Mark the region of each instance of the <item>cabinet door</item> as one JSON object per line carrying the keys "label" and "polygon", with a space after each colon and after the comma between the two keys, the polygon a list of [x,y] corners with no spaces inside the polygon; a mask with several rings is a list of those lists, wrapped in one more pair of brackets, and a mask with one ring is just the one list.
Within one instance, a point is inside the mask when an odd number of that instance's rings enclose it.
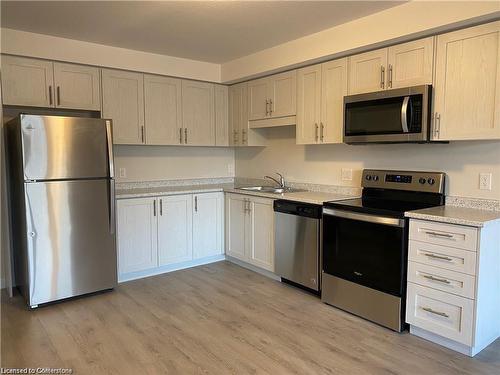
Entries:
{"label": "cabinet door", "polygon": [[166,196],[158,198],[158,205],[157,209],[158,221],[158,241],[159,263],[160,266],[186,261],[192,260],[193,256],[192,249],[192,195],[180,195]]}
{"label": "cabinet door", "polygon": [[140,144],[144,143],[144,109],[143,74],[131,72],[107,69],[102,69],[102,93],[103,99],[102,118],[113,119],[113,143],[118,144]]}
{"label": "cabinet door", "polygon": [[182,80],[182,93],[183,123],[185,132],[184,137],[184,143],[189,145],[208,146],[215,146],[215,130],[214,107],[214,84],[202,82]]}
{"label": "cabinet door", "polygon": [[96,67],[73,64],[54,62],[54,83],[56,91],[55,102],[56,107],[61,108],[92,110],[101,110],[100,85],[100,78],[99,69]]}
{"label": "cabinet door", "polygon": [[434,138],[442,140],[500,139],[500,21],[491,23],[437,36],[435,91],[435,117],[437,117],[434,130]]}
{"label": "cabinet door", "polygon": [[193,204],[194,208],[193,215],[193,256],[196,259],[223,254],[223,193],[206,193],[202,194],[197,194],[193,196]]}
{"label": "cabinet door", "polygon": [[344,107],[343,99],[347,94],[347,58],[343,58],[325,63],[321,65],[322,71],[321,98],[320,143],[342,143],[343,139]]}
{"label": "cabinet door", "polygon": [[249,218],[246,229],[247,233],[246,238],[247,252],[250,263],[261,268],[274,272],[274,220],[273,199],[250,197],[250,207]]}
{"label": "cabinet door", "polygon": [[8,105],[30,106],[41,107],[54,107],[53,67],[53,63],[48,61],[20,57],[6,56],[2,56],[2,88],[3,104]]}
{"label": "cabinet door", "polygon": [[215,116],[216,142],[216,146],[229,146],[229,119],[228,96],[228,86],[222,85],[215,85]]}
{"label": "cabinet door", "polygon": [[297,105],[296,140],[297,144],[316,144],[319,140],[319,133],[321,106],[321,64],[308,67],[297,70]]}
{"label": "cabinet door", "polygon": [[226,254],[233,257],[246,261],[247,259],[245,251],[245,226],[247,214],[247,202],[248,198],[246,196],[237,194],[226,194],[225,201],[225,226],[226,240],[225,244],[226,248]]}
{"label": "cabinet door", "polygon": [[181,144],[183,135],[182,124],[182,81],[179,79],[150,75],[144,75],[144,97],[145,115],[146,137],[146,143],[153,145],[177,145]]}
{"label": "cabinet door", "polygon": [[423,39],[396,45],[388,48],[388,80],[387,84],[388,88],[397,88],[428,84],[432,84],[434,43],[434,37],[429,37]]}
{"label": "cabinet door", "polygon": [[140,198],[136,199],[130,199],[118,200],[117,205],[117,233],[118,255],[118,268],[120,274],[125,274],[131,272],[143,271],[157,266],[157,216],[154,215],[154,207],[156,198]]}
{"label": "cabinet door", "polygon": [[267,95],[270,99],[270,114],[272,118],[296,115],[296,77],[297,71],[292,71],[275,75],[269,78],[269,84],[268,88],[271,92]]}
{"label": "cabinet door", "polygon": [[349,95],[385,90],[385,69],[387,65],[387,49],[385,48],[356,55],[349,57]]}
{"label": "cabinet door", "polygon": [[264,78],[248,82],[248,120],[254,120],[263,119],[269,116],[269,91],[268,86],[269,82],[269,78]]}

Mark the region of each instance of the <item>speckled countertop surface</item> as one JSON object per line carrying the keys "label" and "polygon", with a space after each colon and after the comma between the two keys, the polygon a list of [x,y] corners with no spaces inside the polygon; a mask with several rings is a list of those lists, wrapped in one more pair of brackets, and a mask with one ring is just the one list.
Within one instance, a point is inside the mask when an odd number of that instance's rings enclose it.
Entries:
{"label": "speckled countertop surface", "polygon": [[143,187],[122,189],[116,189],[116,198],[121,199],[147,197],[166,195],[187,194],[191,194],[213,192],[226,192],[257,196],[274,199],[282,199],[315,204],[322,204],[327,201],[334,201],[353,198],[353,196],[328,192],[307,191],[278,194],[267,193],[251,191],[239,190],[233,183],[223,183],[219,184],[170,186]]}
{"label": "speckled countertop surface", "polygon": [[406,212],[405,215],[410,218],[433,221],[439,222],[477,227],[482,227],[494,221],[500,220],[500,212],[496,211],[472,208],[449,206],[446,205]]}

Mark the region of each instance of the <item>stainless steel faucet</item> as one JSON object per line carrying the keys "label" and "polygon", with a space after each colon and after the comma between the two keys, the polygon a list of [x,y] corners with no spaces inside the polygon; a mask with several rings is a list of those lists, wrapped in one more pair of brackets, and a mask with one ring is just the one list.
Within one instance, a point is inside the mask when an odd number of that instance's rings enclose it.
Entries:
{"label": "stainless steel faucet", "polygon": [[279,177],[279,180],[273,177],[265,175],[264,178],[269,179],[277,183],[279,188],[285,188],[286,182],[285,184],[285,180],[282,174],[276,172],[276,173]]}

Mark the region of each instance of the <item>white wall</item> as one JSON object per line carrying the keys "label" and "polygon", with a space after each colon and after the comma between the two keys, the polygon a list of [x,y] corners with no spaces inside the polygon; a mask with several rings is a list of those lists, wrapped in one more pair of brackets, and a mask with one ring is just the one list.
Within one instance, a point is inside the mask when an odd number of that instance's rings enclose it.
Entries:
{"label": "white wall", "polygon": [[[199,178],[222,177],[234,177],[234,150],[230,148],[198,147],[154,146],[127,146],[121,145],[115,147],[115,168],[118,182],[133,181],[149,181],[171,179],[184,179]],[[119,168],[126,168],[127,178],[119,178]]]}
{"label": "white wall", "polygon": [[[455,142],[448,144],[407,144],[350,146],[342,144],[334,145],[318,145],[304,146],[295,144],[295,128],[291,126],[267,130],[268,147],[237,149],[235,153],[236,176],[261,178],[266,175],[277,171],[283,173],[289,181],[351,186],[360,186],[360,176],[362,168],[398,169],[411,170],[444,171],[448,176],[447,195],[492,199],[500,199],[500,141],[480,142]],[[479,190],[479,172],[493,173],[492,191]],[[341,168],[353,168],[354,178],[352,182],[341,181]]]}
{"label": "white wall", "polygon": [[126,49],[69,39],[3,28],[1,28],[1,49],[2,53],[78,63],[92,65],[130,70],[207,81],[220,82],[220,65],[211,63]]}
{"label": "white wall", "polygon": [[361,18],[273,47],[224,63],[221,68],[222,82],[232,82],[239,81],[267,73],[279,71],[338,57],[385,45],[449,30],[453,28],[462,27],[500,17],[500,2],[496,1],[413,1]]}

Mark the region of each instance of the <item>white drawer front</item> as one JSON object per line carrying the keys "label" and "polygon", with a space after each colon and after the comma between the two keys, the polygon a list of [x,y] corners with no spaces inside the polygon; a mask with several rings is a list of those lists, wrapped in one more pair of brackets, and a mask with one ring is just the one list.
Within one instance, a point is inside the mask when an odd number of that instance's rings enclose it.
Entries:
{"label": "white drawer front", "polygon": [[472,300],[418,285],[408,282],[406,319],[407,323],[466,345],[472,346],[473,310],[473,306],[474,302]]}
{"label": "white drawer front", "polygon": [[470,227],[451,224],[439,223],[427,221],[411,219],[410,222],[409,239],[416,240],[441,245],[454,247],[472,251],[476,251],[477,247],[477,241],[478,233],[477,228]]}
{"label": "white drawer front", "polygon": [[477,253],[469,251],[417,241],[411,240],[409,242],[409,260],[437,267],[472,275],[476,275],[476,259]]}
{"label": "white drawer front", "polygon": [[418,284],[472,299],[474,299],[475,285],[475,277],[468,275],[435,267],[422,264],[410,261],[408,264],[408,281]]}

